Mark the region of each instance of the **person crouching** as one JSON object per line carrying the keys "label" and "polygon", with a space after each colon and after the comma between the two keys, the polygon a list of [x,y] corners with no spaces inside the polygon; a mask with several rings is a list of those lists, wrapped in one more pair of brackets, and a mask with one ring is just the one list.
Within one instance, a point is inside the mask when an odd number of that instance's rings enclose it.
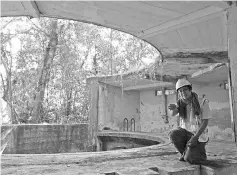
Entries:
{"label": "person crouching", "polygon": [[204,98],[199,102],[198,95],[194,92],[192,92],[192,85],[188,80],[184,79],[179,79],[176,84],[176,89],[178,96],[177,104],[171,104],[167,107],[171,112],[172,117],[179,114],[179,125],[177,129],[170,131],[169,136],[171,141],[174,145],[177,150],[181,153],[180,161],[186,161],[192,164],[199,164],[207,159],[206,153],[205,146],[208,141],[208,129],[207,131],[208,120],[211,118],[209,104],[208,100]]}

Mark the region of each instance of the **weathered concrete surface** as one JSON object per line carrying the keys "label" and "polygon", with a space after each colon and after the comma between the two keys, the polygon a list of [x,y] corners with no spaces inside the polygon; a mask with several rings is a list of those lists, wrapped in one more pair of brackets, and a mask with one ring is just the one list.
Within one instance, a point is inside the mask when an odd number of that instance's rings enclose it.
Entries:
{"label": "weathered concrete surface", "polygon": [[[1,126],[1,131],[4,135],[4,133],[8,133],[2,141],[7,144],[5,150],[4,148],[3,154],[32,154],[53,153],[76,152],[92,151],[89,144],[88,133],[88,124],[83,124],[61,125],[54,124],[52,125],[41,125],[35,124],[33,125],[5,125]],[[13,128],[10,133],[6,132]]]}
{"label": "weathered concrete surface", "polygon": [[159,133],[143,132],[125,132],[109,131],[101,131],[103,132],[98,132],[97,135],[99,137],[107,136],[120,137],[135,138],[140,139],[144,139],[154,141],[156,141],[160,143],[164,144],[169,142],[168,137],[168,135],[166,135],[162,134],[162,135]]}
{"label": "weathered concrete surface", "polygon": [[195,84],[193,85],[193,89],[201,98],[204,94],[209,101],[209,104],[212,118],[210,119],[208,124],[209,136],[212,139],[226,140],[230,141],[233,140],[233,133],[231,127],[231,120],[230,109],[229,98],[229,94],[228,90],[223,88],[224,87],[219,85],[224,82],[220,82],[218,83],[206,85],[199,85]]}
{"label": "weathered concrete surface", "polygon": [[159,142],[150,140],[142,139],[133,138],[123,137],[105,136],[101,137],[100,136],[101,144],[101,151],[115,150],[120,149],[128,149],[142,147],[148,146],[155,145],[159,144]]}
{"label": "weathered concrete surface", "polygon": [[[194,63],[196,62],[200,63],[205,64],[205,63],[228,62],[228,52],[226,51],[215,51],[211,52],[204,52],[200,53],[184,52],[179,52],[167,54],[163,57],[166,59],[176,60],[182,62],[186,60],[183,58],[188,58],[188,62],[190,63]],[[183,59],[178,59],[181,58]],[[192,58],[194,59],[191,59]]]}
{"label": "weathered concrete surface", "polygon": [[237,58],[237,48],[236,50],[237,44],[237,32],[236,34],[237,26],[237,6],[234,6],[228,10],[228,22],[227,24],[228,28],[227,32],[228,30],[228,56],[230,64],[230,78],[229,83],[231,88],[230,91],[230,95],[231,101],[230,99],[232,109],[231,113],[232,123],[232,127],[235,132],[235,140],[237,143],[237,102]]}
{"label": "weathered concrete surface", "polygon": [[[102,152],[70,153],[56,154],[33,155],[17,154],[19,155],[11,154],[13,155],[7,154],[2,155],[2,174],[15,174],[19,175],[44,174],[83,174],[90,175],[111,173],[124,174],[130,175],[145,174],[176,175],[208,175],[215,174],[236,175],[237,171],[237,148],[233,143],[227,142],[218,142],[212,140],[207,144],[208,161],[203,165],[191,165],[185,162],[181,162],[176,159],[180,156],[179,155],[171,144],[168,143],[146,147],[123,150],[118,150]],[[168,137],[160,135],[157,133],[152,133],[158,137],[166,138]]]}
{"label": "weathered concrete surface", "polygon": [[[148,132],[156,132],[165,133],[177,126],[177,117],[171,117],[170,112],[167,108],[168,114],[168,124],[164,119],[165,112],[164,105],[164,101],[161,95],[155,96],[155,89],[151,90],[137,91],[126,91],[122,92],[122,89],[114,86],[104,84],[100,86],[100,92],[98,98],[99,98],[98,105],[98,118],[99,130],[103,130],[103,127],[107,127],[113,130],[119,131],[123,131],[126,129],[126,125],[124,129],[124,119],[127,118],[128,120],[128,131],[132,131],[132,124],[131,119],[134,118],[135,122],[135,131]],[[212,84],[193,84],[193,90],[198,93],[199,97],[202,98],[203,94],[209,101],[212,118],[209,122],[209,136],[211,139],[228,140],[233,140],[233,133],[231,127],[231,121],[229,99],[229,95],[228,90],[223,88],[223,81]],[[167,96],[167,104],[176,103],[176,94],[171,94]],[[93,115],[92,118],[96,118],[96,115]],[[93,103],[96,103],[95,99]]]}
{"label": "weathered concrete surface", "polygon": [[167,142],[167,137],[158,137],[151,133],[131,132],[120,132],[108,131],[105,131],[97,133],[97,137],[99,138],[100,144],[100,151],[105,151],[119,149],[129,149],[133,148],[149,146],[154,145],[163,144]]}
{"label": "weathered concrete surface", "polygon": [[43,16],[54,17],[86,22],[112,28],[117,30],[126,32],[138,37],[149,43],[161,51],[163,55],[174,53],[186,52],[191,53],[201,52],[204,55],[208,55],[207,52],[214,51],[227,51],[226,14],[226,9],[230,6],[225,2],[221,1],[215,2],[202,1],[174,2],[165,1],[139,2],[118,2],[114,1],[104,2],[87,2],[73,1],[69,2],[39,1],[35,1],[30,3],[20,2],[14,2],[2,1],[2,9],[1,16],[10,16],[29,15],[34,17]]}
{"label": "weathered concrete surface", "polygon": [[[140,119],[141,131],[144,132],[166,132],[172,128],[177,126],[177,118],[175,117],[169,117],[168,119],[169,123],[166,123],[163,117],[165,114],[164,104],[164,100],[161,95],[156,96],[155,94],[155,90],[150,90],[148,91],[141,91],[140,94]],[[167,104],[174,103],[176,102],[176,94],[172,94],[167,96]],[[166,105],[167,109],[165,109],[169,112],[167,107]]]}
{"label": "weathered concrete surface", "polygon": [[[92,145],[94,151],[96,150],[97,140],[96,134],[98,129],[98,108],[99,92],[99,88],[98,81],[96,80],[90,80],[90,88],[89,99],[90,103],[89,108],[89,135],[88,140],[89,138],[90,145]],[[89,81],[88,79],[87,81]]]}
{"label": "weathered concrete surface", "polygon": [[[100,84],[98,102],[98,130],[102,130],[104,127],[108,127],[115,130],[120,131],[132,131],[132,130],[134,126],[131,121],[133,118],[135,121],[135,131],[140,131],[139,107],[140,97],[139,92],[135,91],[131,91],[127,92],[123,91],[121,88],[104,84]],[[128,127],[124,125],[124,121],[125,117],[128,121]]]}

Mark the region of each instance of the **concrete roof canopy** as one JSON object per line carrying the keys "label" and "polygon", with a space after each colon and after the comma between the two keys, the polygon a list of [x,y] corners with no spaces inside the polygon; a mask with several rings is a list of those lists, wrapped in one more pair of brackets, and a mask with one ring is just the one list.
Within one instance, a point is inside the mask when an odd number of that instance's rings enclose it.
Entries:
{"label": "concrete roof canopy", "polygon": [[[226,9],[230,7],[227,2],[221,1],[136,1],[52,1],[1,1],[1,17],[12,16],[48,17],[74,20],[89,23],[91,23],[125,32],[137,37],[149,43],[159,50],[163,57],[162,58],[178,58],[181,60],[188,58],[206,58],[205,63],[222,62],[226,62],[227,58],[227,24],[227,14]],[[183,75],[181,67],[177,74]],[[194,69],[201,68],[197,65]],[[164,70],[164,74],[168,73]]]}
{"label": "concrete roof canopy", "polygon": [[178,52],[196,52],[219,51],[227,51],[226,26],[226,15],[227,3],[222,1],[182,1],[178,2],[166,1],[145,1],[141,2],[133,1],[108,1],[104,2],[94,1],[2,1],[1,16],[16,16],[47,17],[51,17],[74,20],[96,24],[111,28],[131,34],[148,42],[161,51],[163,55]]}

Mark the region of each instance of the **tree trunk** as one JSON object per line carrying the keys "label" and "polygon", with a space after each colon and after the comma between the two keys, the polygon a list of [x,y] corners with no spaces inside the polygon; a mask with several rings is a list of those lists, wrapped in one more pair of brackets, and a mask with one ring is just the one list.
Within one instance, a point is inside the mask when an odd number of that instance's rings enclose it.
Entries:
{"label": "tree trunk", "polygon": [[69,116],[71,112],[72,106],[72,89],[71,87],[68,93],[67,91],[67,97],[66,110],[66,116]]}
{"label": "tree trunk", "polygon": [[96,69],[98,69],[97,56],[97,51],[96,50],[97,46],[95,46],[95,55],[93,57],[93,63],[94,75],[97,75],[98,74],[98,70]]}
{"label": "tree trunk", "polygon": [[110,29],[110,53],[111,59],[110,57],[111,61],[110,59],[111,63],[111,64],[110,68],[111,66],[110,70],[111,70],[110,74],[113,75],[115,72],[116,68],[115,63],[113,59],[113,44],[112,46],[113,38],[113,29]]}
{"label": "tree trunk", "polygon": [[2,99],[3,99],[7,104],[8,115],[10,119],[12,124],[16,124],[17,122],[16,115],[17,117],[17,115],[13,106],[12,88],[12,57],[10,57],[9,65],[4,61],[4,57],[7,61],[7,56],[2,46],[1,50],[2,56],[1,61],[3,64],[6,71],[6,85],[4,85],[4,79],[2,75],[1,74],[1,78],[3,85],[4,90]]}
{"label": "tree trunk", "polygon": [[42,116],[41,117],[42,111],[42,103],[44,99],[44,96],[46,85],[49,80],[49,74],[54,57],[56,52],[56,48],[58,43],[57,24],[57,20],[53,20],[51,23],[51,30],[50,37],[49,41],[48,46],[45,53],[43,64],[39,78],[36,92],[36,96],[34,100],[34,106],[30,123],[39,123]]}

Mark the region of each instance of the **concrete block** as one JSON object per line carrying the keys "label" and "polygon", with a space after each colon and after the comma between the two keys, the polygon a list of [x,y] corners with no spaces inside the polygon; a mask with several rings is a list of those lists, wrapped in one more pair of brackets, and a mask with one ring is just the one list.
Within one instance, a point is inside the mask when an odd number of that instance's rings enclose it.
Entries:
{"label": "concrete block", "polygon": [[220,168],[216,168],[205,166],[201,166],[200,173],[201,171],[201,175],[237,175],[237,163],[235,164],[233,164],[229,166],[227,166]]}
{"label": "concrete block", "polygon": [[201,175],[200,172],[200,167],[199,165],[196,165],[192,166],[190,168],[190,166],[178,168],[173,168],[169,167],[169,168],[167,167],[163,169],[159,168],[158,173],[159,171],[160,175]]}

